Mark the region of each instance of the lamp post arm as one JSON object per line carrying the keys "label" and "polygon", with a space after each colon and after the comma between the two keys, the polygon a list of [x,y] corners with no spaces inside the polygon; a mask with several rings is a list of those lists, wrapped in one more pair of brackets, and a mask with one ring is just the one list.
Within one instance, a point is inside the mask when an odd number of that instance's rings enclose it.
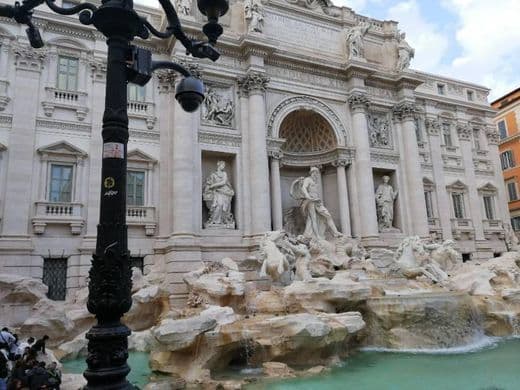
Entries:
{"label": "lamp post arm", "polygon": [[187,77],[192,77],[192,74],[185,68],[181,65],[177,63],[168,61],[153,61],[151,66],[151,70],[152,72],[159,69],[171,69],[181,74],[182,76]]}

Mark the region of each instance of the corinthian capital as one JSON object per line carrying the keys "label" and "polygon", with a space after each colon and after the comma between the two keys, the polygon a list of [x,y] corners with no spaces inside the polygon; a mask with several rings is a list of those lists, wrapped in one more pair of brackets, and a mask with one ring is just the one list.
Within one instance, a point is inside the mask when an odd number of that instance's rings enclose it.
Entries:
{"label": "corinthian capital", "polygon": [[355,92],[351,93],[347,100],[349,105],[353,109],[367,109],[370,103],[370,101],[366,94],[361,92]]}
{"label": "corinthian capital", "polygon": [[177,75],[173,70],[163,69],[155,72],[158,82],[159,86],[159,93],[170,93],[175,91],[175,83]]}
{"label": "corinthian capital", "polygon": [[487,127],[485,132],[486,134],[487,139],[489,143],[489,144],[498,145],[500,140],[499,134],[498,133],[494,127]]}
{"label": "corinthian capital", "polygon": [[459,139],[469,141],[471,138],[471,129],[467,124],[463,123],[459,123],[456,127],[459,138]]}
{"label": "corinthian capital", "polygon": [[427,118],[425,121],[425,126],[428,134],[431,135],[439,135],[440,131],[440,124],[438,120],[437,119]]}
{"label": "corinthian capital", "polygon": [[251,71],[244,77],[238,80],[238,84],[240,92],[247,96],[252,93],[264,93],[267,87],[267,85],[270,80],[270,78],[263,73],[259,72]]}
{"label": "corinthian capital", "polygon": [[395,105],[392,110],[395,119],[400,121],[409,119],[413,119],[417,111],[415,104],[414,104],[410,102],[402,102]]}

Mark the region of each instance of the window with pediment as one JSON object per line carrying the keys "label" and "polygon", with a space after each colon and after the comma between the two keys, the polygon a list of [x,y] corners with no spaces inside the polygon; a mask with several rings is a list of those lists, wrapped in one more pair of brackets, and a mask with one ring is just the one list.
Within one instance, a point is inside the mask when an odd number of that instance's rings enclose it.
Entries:
{"label": "window with pediment", "polygon": [[493,185],[491,183],[487,183],[487,184],[479,188],[478,191],[482,199],[483,211],[484,211],[483,215],[486,220],[496,220],[496,214],[495,207],[496,202],[497,188]]}
{"label": "window with pediment", "polygon": [[279,137],[287,140],[282,147],[282,151],[296,153],[307,153],[327,151],[334,149],[337,145],[335,134],[331,126],[325,118],[316,112],[309,110],[299,110],[289,113],[281,123]]}
{"label": "window with pediment", "polygon": [[450,195],[452,203],[452,214],[453,218],[458,219],[466,219],[468,218],[465,205],[467,202],[468,190],[466,185],[459,180],[458,180],[447,187],[448,192]]}

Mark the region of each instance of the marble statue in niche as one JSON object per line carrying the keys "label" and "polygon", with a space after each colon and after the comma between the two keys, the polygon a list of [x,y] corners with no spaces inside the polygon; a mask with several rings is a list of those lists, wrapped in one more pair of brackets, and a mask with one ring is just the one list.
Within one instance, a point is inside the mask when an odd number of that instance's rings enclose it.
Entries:
{"label": "marble statue in niche", "polygon": [[387,117],[383,115],[373,114],[369,114],[368,119],[370,147],[391,148],[392,146],[391,140],[390,123]]}
{"label": "marble statue in niche", "polygon": [[191,12],[192,0],[176,0],[176,10],[179,14],[184,15],[191,15]]}
{"label": "marble statue in niche", "polygon": [[205,224],[205,228],[212,227],[217,227],[233,229],[235,228],[235,223],[233,214],[231,208],[231,203],[235,193],[231,184],[225,171],[225,161],[217,161],[217,170],[209,175],[205,182],[203,190],[203,199],[209,211],[209,217]]}
{"label": "marble statue in niche", "polygon": [[406,35],[403,31],[403,33],[398,32],[397,35],[398,45],[397,47],[398,51],[397,70],[400,71],[407,69],[410,65],[411,58],[414,58],[415,51],[408,43],[405,39]]}
{"label": "marble statue in niche", "polygon": [[376,191],[375,196],[377,215],[378,224],[380,232],[389,231],[393,231],[398,230],[393,227],[394,213],[394,202],[399,191],[393,189],[389,183],[390,177],[386,175],[382,177],[383,183],[379,185]]}
{"label": "marble statue in niche", "polygon": [[248,22],[248,32],[262,32],[264,23],[264,13],[263,6],[260,0],[246,0],[244,8],[245,14],[245,18]]}
{"label": "marble statue in niche", "polygon": [[371,26],[371,22],[362,22],[357,25],[351,28],[347,31],[347,38],[346,36],[349,59],[358,58],[364,58],[364,37],[367,33]]}
{"label": "marble statue in niche", "polygon": [[290,195],[295,199],[301,202],[300,206],[302,213],[305,218],[305,227],[303,236],[320,239],[325,239],[325,234],[328,228],[334,237],[340,237],[341,233],[337,229],[330,213],[324,205],[319,193],[319,169],[316,167],[310,167],[309,177],[303,177],[299,178],[292,183],[290,191]]}
{"label": "marble statue in niche", "polygon": [[211,124],[215,124],[221,126],[231,126],[234,114],[234,105],[231,99],[216,92],[216,90],[209,87],[204,101],[202,113],[204,121]]}

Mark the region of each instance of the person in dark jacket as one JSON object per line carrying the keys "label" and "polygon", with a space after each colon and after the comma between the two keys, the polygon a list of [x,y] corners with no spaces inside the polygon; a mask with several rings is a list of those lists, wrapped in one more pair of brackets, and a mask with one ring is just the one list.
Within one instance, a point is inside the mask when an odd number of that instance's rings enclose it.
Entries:
{"label": "person in dark jacket", "polygon": [[31,347],[31,352],[35,358],[37,354],[37,353],[41,351],[44,354],[46,354],[45,348],[45,344],[46,342],[49,338],[49,336],[45,335],[42,338],[37,340]]}
{"label": "person in dark jacket", "polygon": [[49,376],[47,371],[45,368],[45,362],[40,362],[36,364],[28,373],[29,380],[28,381],[30,390],[37,390],[46,389],[47,387]]}

